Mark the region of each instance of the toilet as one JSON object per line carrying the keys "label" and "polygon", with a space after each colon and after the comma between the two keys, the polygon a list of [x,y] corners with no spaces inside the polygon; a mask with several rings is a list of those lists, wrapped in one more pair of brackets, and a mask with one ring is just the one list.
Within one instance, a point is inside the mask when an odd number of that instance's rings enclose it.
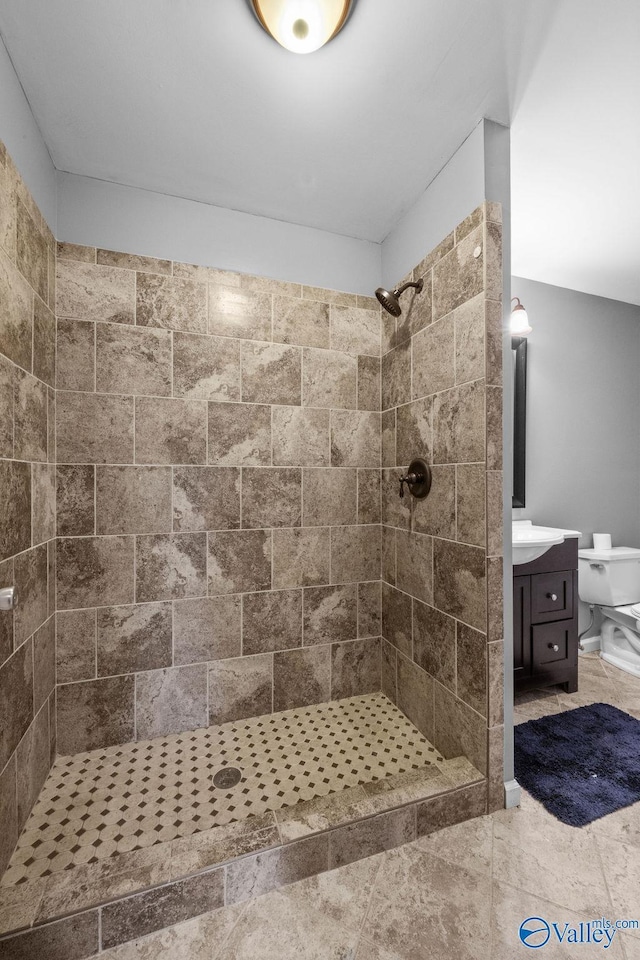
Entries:
{"label": "toilet", "polygon": [[578,592],[582,601],[600,608],[603,618],[601,629],[601,658],[619,668],[640,678],[640,549],[624,547],[614,547],[609,549],[582,549],[578,551]]}

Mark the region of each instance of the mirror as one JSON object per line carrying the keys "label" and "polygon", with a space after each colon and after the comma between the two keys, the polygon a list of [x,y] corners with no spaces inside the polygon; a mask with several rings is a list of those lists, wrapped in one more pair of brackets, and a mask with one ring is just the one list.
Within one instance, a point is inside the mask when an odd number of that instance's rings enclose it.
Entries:
{"label": "mirror", "polygon": [[527,337],[512,337],[512,363],[513,385],[513,487],[512,508],[520,508],[525,506],[525,475],[526,453],[526,378],[527,356]]}

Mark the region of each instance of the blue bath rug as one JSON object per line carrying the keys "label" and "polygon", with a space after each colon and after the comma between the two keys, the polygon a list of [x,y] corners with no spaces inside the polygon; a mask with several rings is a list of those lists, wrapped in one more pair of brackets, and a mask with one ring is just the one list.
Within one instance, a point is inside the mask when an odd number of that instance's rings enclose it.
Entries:
{"label": "blue bath rug", "polygon": [[515,727],[515,775],[519,783],[551,813],[564,823],[580,827],[640,800],[640,720],[608,704],[597,703],[561,713],[526,722]]}

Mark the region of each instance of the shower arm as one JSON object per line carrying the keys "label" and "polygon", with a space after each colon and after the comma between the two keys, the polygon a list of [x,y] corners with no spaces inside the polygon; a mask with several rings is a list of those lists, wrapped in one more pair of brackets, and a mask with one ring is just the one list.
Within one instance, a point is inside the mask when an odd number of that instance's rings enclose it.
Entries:
{"label": "shower arm", "polygon": [[423,277],[416,281],[410,281],[405,283],[401,286],[393,290],[393,296],[399,297],[406,289],[411,288],[415,288],[419,292],[423,289],[424,283]]}

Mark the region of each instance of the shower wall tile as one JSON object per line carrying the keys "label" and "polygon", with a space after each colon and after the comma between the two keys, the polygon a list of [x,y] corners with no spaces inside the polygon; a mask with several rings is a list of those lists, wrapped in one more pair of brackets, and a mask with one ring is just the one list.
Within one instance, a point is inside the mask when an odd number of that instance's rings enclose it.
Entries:
{"label": "shower wall tile", "polygon": [[96,391],[104,393],[167,396],[171,396],[171,335],[169,331],[161,330],[132,328],[111,324],[96,324]]}
{"label": "shower wall tile", "polygon": [[378,357],[366,356],[358,356],[357,372],[358,376],[357,387],[357,403],[358,409],[363,410],[379,411],[381,407],[381,361]]}
{"label": "shower wall tile", "polygon": [[434,575],[434,601],[438,608],[481,630],[486,630],[486,562],[484,549],[443,540],[435,539],[433,567]]}
{"label": "shower wall tile", "polygon": [[[485,509],[486,491],[486,470],[484,462],[477,464],[457,464],[456,469],[456,507],[457,529],[456,539],[471,544],[484,546],[485,542],[486,513]],[[501,509],[502,490],[500,490],[500,507]]]}
{"label": "shower wall tile", "polygon": [[316,302],[310,299],[303,299],[279,296],[274,296],[273,307],[273,341],[322,348],[330,348],[330,331],[329,306],[327,302]]}
{"label": "shower wall tile", "polygon": [[280,466],[330,466],[331,459],[330,436],[330,411],[323,409],[313,409],[296,406],[274,406],[272,410],[273,464]]}
{"label": "shower wall tile", "polygon": [[358,297],[354,294],[319,287],[309,286],[303,286],[302,291],[302,298],[320,301],[327,304],[335,304],[343,306],[357,306]]}
{"label": "shower wall tile", "polygon": [[[201,531],[221,529],[234,529],[240,527],[240,504],[241,476],[240,469],[235,467],[193,466],[175,466],[173,470],[173,531]],[[170,528],[170,524],[165,525],[165,530]]]}
{"label": "shower wall tile", "polygon": [[95,388],[95,332],[96,324],[88,321],[58,318],[57,325],[56,387],[61,390],[78,390],[92,392]]}
{"label": "shower wall tile", "polygon": [[253,656],[245,656],[234,659],[209,663],[209,723],[216,724],[239,720],[272,712],[273,694],[273,656],[269,654],[261,654]]}
{"label": "shower wall tile", "polygon": [[203,664],[146,672],[138,675],[136,679],[136,733],[140,740],[207,726],[208,722],[207,695],[207,664]]}
{"label": "shower wall tile", "polygon": [[17,767],[17,811],[18,823],[21,827],[26,821],[49,771],[50,766],[49,747],[49,727],[48,708],[46,704],[37,712],[33,722],[18,746],[16,757]]}
{"label": "shower wall tile", "polygon": [[165,274],[170,275],[172,271],[172,265],[171,261],[108,250],[97,248],[96,253],[96,262],[100,264],[119,267],[126,269],[156,274]]}
{"label": "shower wall tile", "polygon": [[174,664],[190,664],[242,656],[241,632],[241,597],[237,596],[209,597],[188,600],[176,601],[173,606],[174,656]]}
{"label": "shower wall tile", "polygon": [[426,533],[436,537],[447,539],[455,539],[456,533],[456,465],[441,465],[433,464],[432,469],[432,483],[430,492],[427,498],[421,501],[413,500],[411,504],[413,530],[417,533]]}
{"label": "shower wall tile", "polygon": [[56,271],[56,315],[60,317],[131,324],[135,323],[135,290],[136,278],[135,273],[92,263],[58,259]]}
{"label": "shower wall tile", "polygon": [[433,438],[432,436],[433,400],[431,396],[397,407],[396,461],[398,466],[407,466],[416,457],[420,457],[432,463]]}
{"label": "shower wall tile", "polygon": [[99,677],[134,673],[139,670],[146,670],[169,666],[172,662],[172,605],[167,602],[101,608],[97,613],[97,673]]}
{"label": "shower wall tile", "polygon": [[11,458],[13,454],[13,427],[14,405],[14,374],[15,368],[5,357],[0,354],[0,456],[4,458]]}
{"label": "shower wall tile", "polygon": [[364,637],[379,636],[381,631],[381,585],[380,580],[358,584],[358,637]]}
{"label": "shower wall tile", "polygon": [[0,300],[3,304],[2,316],[0,320],[0,352],[10,360],[26,370],[31,370],[32,363],[33,299],[35,293],[3,251],[0,248]]}
{"label": "shower wall tile", "polygon": [[316,528],[273,529],[273,588],[277,590],[321,584],[326,584],[330,578],[330,528]]}
{"label": "shower wall tile", "polygon": [[301,405],[301,348],[279,344],[257,344],[244,341],[242,345],[242,400],[257,403]]}
{"label": "shower wall tile", "polygon": [[433,447],[434,463],[485,462],[485,387],[483,381],[475,381],[436,395],[433,404]]}
{"label": "shower wall tile", "polygon": [[381,685],[381,663],[380,638],[376,637],[344,643],[333,643],[331,650],[331,700],[367,694],[379,690]]}
{"label": "shower wall tile", "polygon": [[336,467],[353,466],[379,468],[381,456],[381,421],[379,413],[360,411],[350,411],[332,410],[331,415],[331,464]]}
{"label": "shower wall tile", "polygon": [[33,372],[36,377],[50,386],[55,388],[56,340],[56,321],[54,313],[37,296],[34,300],[33,338]]}
{"label": "shower wall tile", "polygon": [[92,263],[96,263],[96,248],[82,245],[58,241],[56,245],[56,254],[58,260],[74,260]]}
{"label": "shower wall tile", "polygon": [[243,597],[243,654],[254,654],[270,652],[302,646],[302,590],[289,590],[247,594]]}
{"label": "shower wall tile", "polygon": [[173,333],[173,390],[175,396],[196,399],[227,401],[240,401],[240,342],[228,338],[205,336],[183,333]]}
{"label": "shower wall tile", "polygon": [[208,407],[208,463],[223,465],[267,466],[271,464],[271,407],[267,405],[209,402]]}
{"label": "shower wall tile", "polygon": [[423,289],[419,293],[415,288],[411,288],[402,295],[402,315],[396,319],[396,343],[401,343],[413,336],[432,322],[432,289],[431,276],[423,277]]}
{"label": "shower wall tile", "polygon": [[59,755],[65,755],[126,742],[134,739],[135,733],[135,679],[133,675],[104,678],[80,683],[66,683],[57,686],[57,738]]}
{"label": "shower wall tile", "polygon": [[[461,305],[451,314],[455,327],[455,342],[456,346],[455,363],[455,384],[481,379],[485,376],[485,310],[488,303],[483,295],[479,296]],[[502,351],[500,343],[500,365]]]}
{"label": "shower wall tile", "polygon": [[56,474],[54,464],[45,463],[32,463],[32,540],[34,544],[42,543],[53,539],[56,534]]}
{"label": "shower wall tile", "polygon": [[369,525],[334,527],[331,531],[331,582],[336,583],[355,581],[371,581],[379,578],[381,559],[381,530],[379,524]]}
{"label": "shower wall tile", "polygon": [[485,330],[486,342],[485,346],[486,362],[486,380],[488,385],[502,386],[503,382],[502,356],[503,348],[503,304],[499,301],[485,300]]}
{"label": "shower wall tile", "polygon": [[241,289],[223,284],[209,283],[209,311],[208,332],[214,335],[255,340],[271,340],[272,308],[272,299],[270,295]]}
{"label": "shower wall tile", "polygon": [[137,463],[164,464],[203,464],[207,462],[207,404],[199,400],[185,400],[137,397],[135,401],[135,459]]}
{"label": "shower wall tile", "polygon": [[380,356],[381,347],[380,313],[376,303],[376,309],[366,309],[331,305],[331,349],[344,352],[355,356],[360,355]]}
{"label": "shower wall tile", "polygon": [[140,325],[196,333],[207,333],[207,291],[205,285],[190,280],[142,273],[133,274],[121,269],[120,274],[125,277],[129,275],[136,280],[136,323]]}
{"label": "shower wall tile", "polygon": [[56,616],[56,658],[57,680],[59,684],[96,678],[96,661],[97,611],[93,609],[58,612]]}
{"label": "shower wall tile", "polygon": [[219,595],[270,590],[272,585],[272,535],[270,530],[244,530],[240,531],[210,533],[208,537],[208,591],[210,595]]}
{"label": "shower wall tile", "polygon": [[434,689],[435,685],[434,679],[407,657],[398,651],[397,662],[398,706],[419,730],[431,743],[434,739],[435,703]]}
{"label": "shower wall tile", "polygon": [[163,600],[202,596],[207,594],[207,537],[205,533],[192,533],[188,534],[172,534],[136,537],[136,583],[135,590],[136,602],[141,603]]}
{"label": "shower wall tile", "polygon": [[18,648],[0,669],[0,770],[8,762],[34,718],[33,703],[33,644],[29,641]]}
{"label": "shower wall tile", "polygon": [[134,599],[134,538],[127,536],[58,538],[56,546],[57,600],[58,609],[62,610],[118,604],[132,603]]}
{"label": "shower wall tile", "polygon": [[55,632],[55,618],[51,617],[33,634],[34,660],[34,712],[37,713],[46,704],[49,697],[55,689],[56,679]]}
{"label": "shower wall tile", "polygon": [[58,463],[133,463],[134,429],[134,399],[129,396],[108,396],[58,391],[56,399],[56,438]]}
{"label": "shower wall tile", "polygon": [[412,340],[412,357],[413,369],[412,396],[416,398],[431,395],[454,386],[456,381],[455,370],[456,344],[454,322],[454,315],[450,314],[419,332]]}
{"label": "shower wall tile", "polygon": [[97,535],[137,534],[166,532],[171,529],[172,472],[170,467],[107,466],[97,465],[95,480],[96,512],[96,531]]}
{"label": "shower wall tile", "polygon": [[242,527],[247,528],[288,527],[301,525],[302,471],[297,468],[263,468],[245,467],[242,472],[243,495],[242,500]]}
{"label": "shower wall tile", "polygon": [[412,602],[411,597],[383,581],[382,588],[382,634],[387,640],[407,657],[412,657]]}
{"label": "shower wall tile", "polygon": [[46,462],[48,458],[48,395],[46,385],[31,375],[18,370],[15,375],[14,408],[14,456],[17,460]]}
{"label": "shower wall tile", "polygon": [[303,352],[303,370],[302,401],[304,406],[325,408],[356,409],[357,402],[358,358],[335,350],[325,350],[306,348]]}
{"label": "shower wall tile", "polygon": [[351,583],[335,587],[329,586],[312,587],[304,590],[303,599],[304,612],[303,621],[303,641],[305,646],[353,640],[357,637],[357,585]]}
{"label": "shower wall tile", "polygon": [[484,253],[483,246],[483,228],[481,224],[455,245],[451,252],[447,254],[433,266],[433,315],[434,321],[447,314],[460,305],[483,292]]}
{"label": "shower wall tile", "polygon": [[457,640],[456,644],[457,656],[457,696],[482,716],[487,716],[487,639],[485,634],[474,630],[462,623],[457,623]]}
{"label": "shower wall tile", "polygon": [[302,482],[303,488],[303,526],[325,526],[351,524],[357,524],[357,469],[304,469]]}
{"label": "shower wall tile", "polygon": [[95,534],[95,466],[91,465],[59,465],[56,469],[56,497],[57,535],[61,537],[84,536],[91,536]]}
{"label": "shower wall tile", "polygon": [[369,469],[358,469],[357,478],[358,487],[357,491],[358,501],[358,523],[365,524],[379,524],[381,520],[381,475],[379,467]]}
{"label": "shower wall tile", "polygon": [[413,606],[413,658],[416,664],[447,688],[455,692],[456,682],[456,621],[432,606],[415,600]]}
{"label": "shower wall tile", "polygon": [[411,399],[411,341],[407,340],[402,344],[394,348],[382,357],[382,409],[386,410],[407,402]]}
{"label": "shower wall tile", "polygon": [[331,648],[328,644],[316,647],[274,653],[274,711],[286,710],[324,702],[331,700]]}
{"label": "shower wall tile", "polygon": [[14,612],[14,642],[17,647],[28,639],[47,620],[48,610],[48,577],[47,548],[46,544],[42,544],[14,557],[14,580],[19,599],[19,603]]}
{"label": "shower wall tile", "polygon": [[396,534],[396,582],[398,589],[426,603],[431,603],[433,598],[433,538],[427,535],[398,530]]}

